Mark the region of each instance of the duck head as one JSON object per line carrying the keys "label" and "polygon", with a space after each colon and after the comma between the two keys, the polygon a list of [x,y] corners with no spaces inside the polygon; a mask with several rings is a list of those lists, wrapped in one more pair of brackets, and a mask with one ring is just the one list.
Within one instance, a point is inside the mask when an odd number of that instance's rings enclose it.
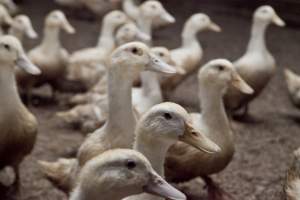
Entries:
{"label": "duck head", "polygon": [[152,136],[152,138],[157,139],[161,142],[165,143],[167,147],[174,144],[179,141],[189,144],[198,149],[207,153],[215,153],[220,151],[220,147],[213,142],[204,134],[198,130],[193,126],[192,121],[190,116],[184,108],[177,104],[168,102],[166,102],[154,106],[146,113],[142,117],[138,125],[137,130],[140,130],[144,133]]}
{"label": "duck head", "polygon": [[260,22],[264,22],[262,23],[268,24],[273,23],[278,26],[285,26],[285,22],[279,17],[275,11],[271,6],[265,5],[266,6],[261,6],[258,8],[257,9],[254,14],[254,20]]}
{"label": "duck head", "polygon": [[48,14],[47,18],[46,19],[46,25],[47,27],[60,28],[64,30],[68,33],[71,34],[75,33],[75,30],[71,25],[62,11],[56,10]]}
{"label": "duck head", "polygon": [[232,63],[229,61],[225,59],[216,59],[211,61],[206,64],[199,70],[198,77],[199,82],[200,86],[211,88],[212,87],[220,91],[224,94],[229,86],[233,86],[234,87],[243,93],[248,94],[252,94],[254,91],[241,77],[235,69]]}
{"label": "duck head", "polygon": [[34,75],[39,75],[41,72],[39,68],[32,63],[26,55],[21,44],[19,40],[13,36],[7,35],[5,36],[0,37],[0,62],[5,64],[5,66],[9,66],[12,67],[16,66],[21,68],[27,72]]}
{"label": "duck head", "polygon": [[99,156],[92,159],[82,168],[79,179],[79,183],[81,187],[81,191],[85,191],[85,193],[94,197],[106,195],[100,191],[110,191],[113,199],[121,199],[128,196],[145,192],[153,194],[174,200],[184,200],[186,199],[185,195],[170,185],[161,177],[156,173],[147,159],[142,154],[130,149],[117,149],[111,150],[105,152]]}
{"label": "duck head", "polygon": [[13,21],[13,20],[9,14],[7,10],[4,6],[0,4],[0,24],[11,25]]}
{"label": "duck head", "polygon": [[106,24],[113,27],[118,27],[124,24],[129,20],[126,14],[121,11],[117,10],[115,10],[110,12],[106,15],[105,16],[103,21],[105,25]]}
{"label": "duck head", "polygon": [[14,14],[18,12],[19,10],[18,6],[12,1],[14,0],[0,0],[0,3],[6,7],[10,14]]}
{"label": "duck head", "polygon": [[162,61],[153,54],[148,46],[143,43],[139,42],[133,42],[125,44],[119,47],[112,53],[110,61],[110,67],[123,67],[123,73],[130,77],[134,78],[138,77],[141,71],[147,70],[165,73],[168,74],[175,74],[176,70],[175,68]]}
{"label": "duck head", "polygon": [[143,16],[152,21],[153,20],[157,19],[166,24],[175,23],[176,20],[175,19],[171,14],[166,11],[166,10],[160,2],[156,0],[149,0],[140,5],[140,10]]}
{"label": "duck head", "polygon": [[34,30],[31,22],[28,16],[24,15],[19,15],[15,17],[11,25],[15,30],[21,33],[25,33],[29,38],[34,39],[38,37],[38,35],[35,30]]}
{"label": "duck head", "polygon": [[117,32],[116,35],[116,40],[118,45],[121,45],[130,42],[135,41],[139,41],[146,42],[150,41],[150,36],[149,36],[141,31],[135,24],[131,22],[132,23],[127,23],[120,27]]}
{"label": "duck head", "polygon": [[221,30],[221,28],[215,23],[211,20],[209,16],[203,13],[199,13],[192,15],[187,21],[186,26],[189,27],[189,31],[193,30],[196,32],[201,31],[208,30],[216,32],[220,32]]}

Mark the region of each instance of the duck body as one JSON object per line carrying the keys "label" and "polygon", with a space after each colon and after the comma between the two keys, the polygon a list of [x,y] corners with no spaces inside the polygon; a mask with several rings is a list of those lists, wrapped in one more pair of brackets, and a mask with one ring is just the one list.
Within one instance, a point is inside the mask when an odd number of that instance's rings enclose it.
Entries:
{"label": "duck body", "polygon": [[290,98],[295,106],[300,107],[300,78],[297,74],[292,71],[286,68],[284,72],[287,86]]}

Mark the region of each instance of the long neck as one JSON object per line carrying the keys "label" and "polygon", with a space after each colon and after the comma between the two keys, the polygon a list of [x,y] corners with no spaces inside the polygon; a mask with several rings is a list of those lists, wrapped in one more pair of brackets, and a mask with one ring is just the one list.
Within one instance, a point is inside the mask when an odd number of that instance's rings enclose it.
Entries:
{"label": "long neck", "polygon": [[[117,195],[109,195],[114,191],[102,191],[102,192],[98,190],[99,191],[86,191],[82,190],[80,186],[77,186],[73,192],[71,194],[69,200],[120,200],[123,198],[121,197],[117,197]],[[117,194],[116,192],[115,194]]]}
{"label": "long neck", "polygon": [[183,31],[182,32],[182,47],[190,47],[191,45],[198,44],[200,47],[200,44],[197,38],[197,34],[200,30],[195,29],[189,22],[187,22],[184,27]]}
{"label": "long neck", "polygon": [[141,74],[142,90],[145,95],[149,96],[153,95],[158,96],[162,101],[162,94],[160,86],[157,75],[155,72],[143,71]]}
{"label": "long neck", "polygon": [[137,20],[139,16],[139,9],[137,5],[135,4],[133,0],[124,0],[123,3],[123,9],[129,17],[135,20]]}
{"label": "long neck", "polygon": [[59,37],[60,29],[59,27],[55,27],[47,26],[47,24],[44,30],[44,36],[41,44],[41,48],[43,48],[45,50],[49,50],[54,51],[58,50],[61,46],[60,40]]}
{"label": "long neck", "polygon": [[113,67],[109,68],[108,73],[108,104],[109,110],[108,115],[107,128],[111,131],[106,132],[118,134],[119,131],[130,134],[130,136],[133,136],[135,125],[135,120],[132,108],[132,99],[131,95],[132,84],[133,80],[129,74],[127,74],[131,72],[123,72],[122,67],[116,66],[118,67]]}
{"label": "long neck", "polygon": [[[140,14],[137,22],[138,25],[140,30],[145,33],[149,36],[151,37],[152,35],[152,19],[147,18],[147,17],[142,14]],[[147,45],[151,46],[152,44],[152,43],[150,40],[149,43]]]}
{"label": "long neck", "polygon": [[254,21],[251,32],[251,37],[249,43],[248,42],[247,52],[258,51],[267,51],[265,40],[265,32],[268,25],[267,23],[259,21]]}
{"label": "long neck", "polygon": [[9,29],[9,34],[14,36],[20,40],[22,42],[23,42],[23,38],[24,34],[22,31],[18,29],[13,26]]}
{"label": "long neck", "polygon": [[115,27],[113,26],[108,22],[104,20],[103,23],[100,36],[98,40],[98,42],[97,46],[100,47],[105,47],[105,50],[108,52],[110,52],[114,50],[115,46],[114,35]]}

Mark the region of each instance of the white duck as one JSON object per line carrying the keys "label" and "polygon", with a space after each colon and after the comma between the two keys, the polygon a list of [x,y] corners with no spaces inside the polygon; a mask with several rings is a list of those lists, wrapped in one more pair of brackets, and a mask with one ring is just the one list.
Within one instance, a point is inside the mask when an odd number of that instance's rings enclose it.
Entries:
{"label": "white duck", "polygon": [[284,186],[284,191],[286,199],[287,200],[300,200],[300,149],[298,149],[294,151],[293,156],[294,157],[293,162],[287,172],[287,174]]}
{"label": "white duck", "polygon": [[[108,69],[108,116],[105,125],[94,132],[87,137],[79,149],[77,158],[80,166],[83,166],[87,161],[109,149],[120,148],[131,148],[134,141],[134,132],[136,124],[136,119],[133,111],[131,97],[131,89],[133,80],[137,77],[142,70],[154,70],[166,73],[175,73],[175,69],[158,59],[150,53],[150,49],[144,44],[139,42],[132,42],[121,46],[118,48],[111,54]],[[57,177],[52,174],[51,180],[59,179],[62,177],[60,172],[57,172]],[[64,186],[68,188],[72,188],[72,186]],[[55,165],[55,163],[51,164],[51,163],[47,165]],[[68,182],[68,184],[72,184],[72,182]]]}
{"label": "white duck", "polygon": [[0,168],[1,170],[8,166],[12,167],[15,173],[15,179],[12,186],[18,191],[20,184],[19,164],[23,161],[24,157],[31,153],[35,143],[38,130],[38,122],[31,112],[25,107],[20,98],[17,90],[14,72],[15,67],[20,67],[28,73],[35,75],[40,74],[40,70],[29,61],[18,39],[12,36],[2,36],[0,39],[0,86],[1,94],[0,103],[1,107],[0,116],[0,127],[1,131],[0,136]]}
{"label": "white duck", "polygon": [[289,94],[290,97],[295,106],[299,107],[300,105],[300,76],[298,75],[292,71],[288,69],[285,69],[284,73],[285,75],[286,82]]}
{"label": "white duck", "polygon": [[[163,177],[164,177],[164,164],[167,153],[170,147],[179,141],[183,142],[207,153],[216,153],[221,149],[215,144],[209,140],[205,134],[198,131],[193,127],[192,121],[190,116],[184,108],[177,104],[166,102],[154,106],[142,116],[137,125],[135,133],[136,137],[134,144],[134,149],[142,153],[150,162],[157,173]],[[126,200],[133,200],[137,199],[150,200],[156,200],[162,198],[147,194],[143,194],[126,198]]]}
{"label": "white duck", "polygon": [[67,78],[73,81],[77,81],[81,83],[88,89],[98,82],[100,78],[104,76],[106,71],[105,66],[105,62],[110,53],[114,50],[116,46],[115,41],[114,35],[117,28],[126,23],[128,20],[127,16],[121,11],[112,11],[105,16],[102,23],[101,33],[99,37],[97,47],[83,49],[75,52],[70,56],[70,62],[68,66],[68,73]]}
{"label": "white duck", "polygon": [[59,88],[61,80],[65,78],[67,64],[69,57],[67,50],[62,47],[59,37],[61,28],[62,29],[71,34],[75,32],[74,28],[70,25],[62,11],[55,10],[48,14],[45,21],[44,32],[44,36],[41,44],[29,51],[28,54],[30,60],[40,68],[42,72],[41,76],[34,77],[27,75],[21,70],[17,70],[16,73],[17,81],[20,88],[24,90],[27,94],[28,100],[30,101],[31,90],[33,87],[40,86],[47,83],[51,85],[54,93],[55,89]]}
{"label": "white duck", "polygon": [[274,59],[272,55],[268,50],[266,46],[265,35],[266,30],[269,24],[273,23],[279,26],[284,26],[285,24],[278,16],[274,10],[271,6],[260,6],[255,12],[253,18],[253,23],[251,33],[250,41],[249,41],[246,53],[239,59],[234,63],[235,68],[243,79],[253,88],[255,92],[251,95],[246,95],[241,93],[236,89],[231,87],[228,91],[224,98],[226,108],[232,112],[244,108],[244,116],[248,114],[248,104],[263,91],[263,90],[275,73],[276,64]]}
{"label": "white duck", "polygon": [[0,36],[4,34],[4,30],[2,28],[3,25],[11,25],[13,21],[13,20],[9,14],[7,10],[4,6],[0,4]]}
{"label": "white duck", "polygon": [[[132,19],[137,22],[139,21],[140,13],[141,12],[142,12],[139,8],[139,6],[135,4],[134,0],[123,0],[123,9],[128,16]],[[153,27],[159,27],[167,25],[174,22],[170,22],[173,21],[169,19],[173,18],[171,16],[166,14],[166,15],[159,16],[154,19],[153,22]],[[159,1],[153,0],[147,0],[150,2],[157,2]]]}
{"label": "white duck", "polygon": [[29,17],[25,15],[17,15],[16,18],[15,16],[11,25],[8,33],[16,37],[22,42],[23,40],[24,34],[29,38],[34,39],[38,37],[38,35],[34,29],[33,30],[32,24]]}
{"label": "white duck", "polygon": [[[181,35],[182,44],[179,48],[171,50],[171,57],[177,67],[182,69],[187,75],[198,67],[203,56],[203,50],[199,41],[198,42],[197,34],[202,31],[208,30],[216,32],[220,32],[221,28],[216,24],[205,14],[201,13],[197,13],[192,15],[185,23]],[[162,86],[164,88],[173,88],[185,77],[181,74],[177,74],[172,76],[168,77]]]}
{"label": "white duck", "polygon": [[116,149],[107,151],[89,161],[81,170],[76,188],[71,195],[70,200],[119,200],[127,196],[145,192],[161,196],[168,199],[175,200],[186,200],[185,195],[166,182],[165,180],[156,173],[147,159],[140,153],[133,150],[125,149]]}
{"label": "white duck", "polygon": [[187,181],[200,176],[205,180],[209,193],[209,199],[221,199],[223,194],[209,176],[221,172],[230,162],[234,153],[234,136],[224,107],[222,98],[229,86],[232,85],[236,87],[241,91],[250,95],[253,91],[241,78],[231,63],[224,59],[217,59],[209,62],[200,69],[198,74],[199,86],[199,96],[202,113],[192,113],[192,118],[194,126],[203,133],[220,147],[221,151],[212,155],[206,154],[182,143],[178,143],[170,148],[167,158],[166,165],[166,176],[168,180],[178,182]]}
{"label": "white duck", "polygon": [[13,0],[0,0],[0,4],[1,4],[8,10],[9,14],[13,15],[17,13],[19,10],[18,6],[15,4]]}

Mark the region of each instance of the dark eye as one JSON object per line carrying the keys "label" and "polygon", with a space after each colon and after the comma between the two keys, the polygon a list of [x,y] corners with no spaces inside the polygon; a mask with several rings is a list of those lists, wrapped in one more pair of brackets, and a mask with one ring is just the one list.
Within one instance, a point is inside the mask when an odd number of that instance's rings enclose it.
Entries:
{"label": "dark eye", "polygon": [[156,5],[151,5],[152,10],[153,9],[156,9]]}
{"label": "dark eye", "polygon": [[134,47],[133,49],[132,47],[132,52],[133,54],[137,54],[138,53],[138,49]]}
{"label": "dark eye", "polygon": [[164,53],[159,53],[159,56],[162,57],[164,56]]}
{"label": "dark eye", "polygon": [[10,46],[7,44],[5,44],[3,45],[5,49],[9,51],[10,50]]}
{"label": "dark eye", "polygon": [[219,71],[223,71],[225,69],[224,66],[219,65],[218,67],[217,67]]}
{"label": "dark eye", "polygon": [[264,10],[263,8],[262,13],[266,14],[268,12],[265,8]]}
{"label": "dark eye", "polygon": [[172,119],[172,115],[169,113],[164,113],[163,116],[166,120],[168,120]]}
{"label": "dark eye", "polygon": [[126,163],[126,167],[131,170],[132,168],[133,170],[136,166],[136,162],[132,160],[128,160]]}

